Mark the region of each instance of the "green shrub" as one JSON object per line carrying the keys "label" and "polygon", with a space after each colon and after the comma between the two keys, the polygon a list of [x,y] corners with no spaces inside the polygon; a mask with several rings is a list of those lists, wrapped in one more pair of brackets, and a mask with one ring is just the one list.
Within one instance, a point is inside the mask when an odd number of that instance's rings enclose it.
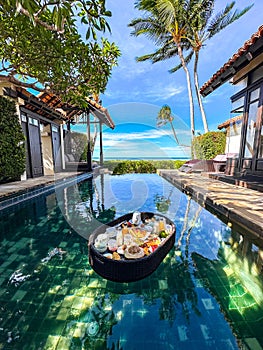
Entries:
{"label": "green shrub", "polygon": [[114,175],[118,174],[135,173],[156,173],[156,169],[150,161],[138,160],[140,161],[133,161],[128,160],[124,161],[118,162],[117,166],[113,169],[113,173]]}
{"label": "green shrub", "polygon": [[209,132],[199,136],[195,137],[193,141],[193,153],[195,154],[195,158],[200,159],[204,159],[206,160],[213,159],[216,155],[225,153],[226,138],[226,134],[223,132],[218,132],[212,131],[214,132]]}
{"label": "green shrub", "polygon": [[87,159],[87,135],[83,133],[77,132],[71,132],[70,136],[71,140],[71,152],[73,155],[76,161],[88,160]]}
{"label": "green shrub", "polygon": [[18,180],[25,170],[25,162],[26,158],[25,147],[25,139],[16,111],[16,107],[14,102],[0,96],[0,182],[6,182],[14,180]]}
{"label": "green shrub", "polygon": [[186,161],[184,160],[154,160],[150,162],[158,169],[177,169],[181,167]]}
{"label": "green shrub", "polygon": [[[154,168],[159,169],[177,169],[181,167],[186,161],[184,160],[151,160],[146,162],[151,163]],[[103,166],[111,171],[115,171],[113,170],[119,165],[120,161],[118,160],[106,160],[108,161],[104,161]],[[125,162],[127,161],[122,161]]]}

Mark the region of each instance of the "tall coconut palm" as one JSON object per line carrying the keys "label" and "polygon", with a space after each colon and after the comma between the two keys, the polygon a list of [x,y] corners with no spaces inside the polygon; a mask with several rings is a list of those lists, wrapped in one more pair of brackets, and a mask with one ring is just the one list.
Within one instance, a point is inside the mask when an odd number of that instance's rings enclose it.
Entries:
{"label": "tall coconut palm", "polygon": [[155,43],[159,48],[156,52],[142,56],[137,58],[137,61],[151,60],[153,63],[163,59],[171,57],[176,54],[179,56],[181,64],[186,74],[189,102],[191,135],[193,140],[195,131],[194,122],[194,107],[190,74],[187,66],[187,62],[182,51],[188,49],[190,45],[186,41],[186,35],[188,15],[191,11],[190,7],[191,3],[187,0],[138,0],[136,4],[137,9],[145,11],[145,17],[135,19],[130,22],[129,26],[135,29],[130,33],[135,36],[145,35]]}
{"label": "tall coconut palm", "polygon": [[194,64],[194,76],[195,88],[197,97],[204,126],[205,132],[209,132],[208,131],[207,121],[203,106],[198,78],[198,71],[199,55],[200,51],[204,46],[205,41],[210,39],[216,34],[235,21],[245,14],[253,5],[253,4],[247,7],[240,11],[236,10],[232,11],[235,5],[235,1],[233,1],[229,4],[221,11],[211,18],[214,11],[215,0],[212,0],[207,3],[207,7],[203,9],[201,15],[195,17],[190,25],[189,30],[192,34],[192,39],[189,39],[190,43],[195,55]]}
{"label": "tall coconut palm", "polygon": [[[233,1],[213,17],[212,17],[214,10],[215,0],[189,0],[185,1],[173,0],[137,0],[136,5],[137,9],[147,11],[154,15],[150,22],[147,21],[147,17],[142,19],[138,19],[131,22],[130,26],[136,26],[133,35],[145,34],[151,39],[159,39],[160,48],[153,53],[139,57],[138,61],[150,60],[154,63],[179,55],[181,63],[169,71],[174,72],[181,68],[186,72],[187,82],[190,76],[187,65],[193,55],[195,56],[194,65],[194,77],[195,89],[205,132],[209,131],[206,117],[200,93],[198,78],[198,72],[199,54],[204,45],[205,41],[210,39],[227,26],[245,14],[253,5],[246,7],[241,11],[233,10],[236,1]],[[192,136],[194,133],[194,107],[191,107],[193,103],[193,99],[190,95],[191,81],[188,85],[188,91],[190,104],[190,115]],[[174,40],[174,33],[181,34],[177,40]],[[186,56],[181,57],[182,50],[188,51]],[[161,35],[161,27],[167,35]],[[158,36],[155,35],[156,26],[159,30],[157,32]]]}
{"label": "tall coconut palm", "polygon": [[[219,32],[249,11],[253,4],[244,8],[243,10],[233,10],[236,1],[233,1],[224,8],[224,9],[213,16],[215,0],[206,1],[200,0],[189,0],[193,2],[193,11],[188,23],[189,27],[187,31],[187,39],[189,42],[192,49],[191,56],[194,54],[194,81],[196,94],[202,118],[205,133],[208,132],[207,120],[202,101],[200,90],[198,75],[198,68],[200,51],[204,46],[205,42],[210,39]],[[172,73],[178,70],[183,65],[179,65],[169,71]],[[200,11],[198,4],[201,4],[202,11]]]}
{"label": "tall coconut palm", "polygon": [[178,145],[179,145],[179,141],[176,134],[173,124],[173,121],[174,119],[172,115],[171,109],[168,105],[164,105],[160,110],[157,117],[157,126],[163,126],[169,123],[172,129],[174,136],[175,139]]}

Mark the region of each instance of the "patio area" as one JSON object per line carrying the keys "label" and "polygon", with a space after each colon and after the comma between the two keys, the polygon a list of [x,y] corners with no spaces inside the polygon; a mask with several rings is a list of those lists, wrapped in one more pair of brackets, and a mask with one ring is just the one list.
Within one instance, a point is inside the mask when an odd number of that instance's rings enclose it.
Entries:
{"label": "patio area", "polygon": [[222,174],[211,173],[205,176],[198,173],[194,173],[188,174],[180,172],[176,170],[158,170],[159,175],[163,177],[174,185],[183,192],[190,195],[196,201],[208,210],[213,211],[220,216],[220,219],[230,225],[237,225],[245,230],[252,232],[255,237],[263,239],[263,204],[262,191],[263,183],[260,177],[243,177],[242,180]]}

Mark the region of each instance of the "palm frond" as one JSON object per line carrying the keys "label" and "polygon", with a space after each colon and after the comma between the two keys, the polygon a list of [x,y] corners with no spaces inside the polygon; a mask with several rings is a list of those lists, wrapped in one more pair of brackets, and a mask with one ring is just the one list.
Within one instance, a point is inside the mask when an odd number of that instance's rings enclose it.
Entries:
{"label": "palm frond", "polygon": [[167,34],[167,32],[163,26],[163,24],[157,21],[156,18],[152,17],[148,17],[146,18],[138,18],[131,21],[128,25],[130,27],[134,27],[133,31],[131,31],[131,35],[135,36],[144,35],[151,40],[157,45],[161,45],[166,38]]}
{"label": "palm frond", "polygon": [[135,3],[135,8],[139,10],[147,11],[151,11],[155,6],[156,4],[156,0],[136,0]]}
{"label": "palm frond", "polygon": [[235,4],[235,0],[228,5],[226,6],[224,10],[217,14],[211,21],[209,26],[207,30],[209,34],[209,38],[213,37],[213,36],[232,23],[238,19],[246,13],[252,8],[253,4],[244,8],[244,9],[240,11],[238,10],[233,11],[235,12],[231,12]]}

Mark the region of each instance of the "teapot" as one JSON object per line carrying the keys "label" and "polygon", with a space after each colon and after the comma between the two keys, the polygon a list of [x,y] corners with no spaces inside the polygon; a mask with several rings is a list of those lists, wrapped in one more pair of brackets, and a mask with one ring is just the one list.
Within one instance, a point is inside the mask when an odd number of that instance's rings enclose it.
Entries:
{"label": "teapot", "polygon": [[132,223],[135,225],[139,225],[139,224],[141,221],[141,213],[139,211],[135,211],[133,214],[132,219]]}

